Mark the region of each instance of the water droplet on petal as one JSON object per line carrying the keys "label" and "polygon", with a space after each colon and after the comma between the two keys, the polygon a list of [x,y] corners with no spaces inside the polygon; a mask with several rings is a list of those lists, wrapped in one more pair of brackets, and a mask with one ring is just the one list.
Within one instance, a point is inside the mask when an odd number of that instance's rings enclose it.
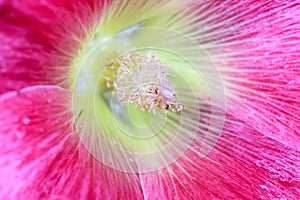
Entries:
{"label": "water droplet on petal", "polygon": [[30,124],[31,120],[28,118],[23,118],[22,123],[26,125]]}
{"label": "water droplet on petal", "polygon": [[16,138],[19,139],[23,139],[25,135],[25,133],[24,132],[16,131],[15,134]]}
{"label": "water droplet on petal", "polygon": [[40,131],[38,132],[44,133],[46,131],[44,130],[46,129],[42,128],[37,129]]}
{"label": "water droplet on petal", "polygon": [[265,185],[259,185],[261,188],[267,191],[268,191],[268,187]]}

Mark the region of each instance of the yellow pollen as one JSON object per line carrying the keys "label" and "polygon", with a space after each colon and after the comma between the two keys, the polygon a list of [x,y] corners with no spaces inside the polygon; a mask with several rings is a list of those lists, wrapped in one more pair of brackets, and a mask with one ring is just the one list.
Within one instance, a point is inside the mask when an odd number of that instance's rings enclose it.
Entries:
{"label": "yellow pollen", "polygon": [[173,112],[181,111],[183,107],[175,92],[175,87],[170,82],[168,78],[171,74],[171,67],[161,61],[157,58],[156,52],[149,51],[146,55],[136,52],[132,52],[121,57],[115,60],[110,64],[108,66],[108,72],[105,77],[107,82],[106,81],[107,88],[113,88],[116,95],[121,104],[126,104],[133,103],[136,107],[140,107],[142,111],[146,110],[155,112],[156,107],[166,112],[169,110]]}

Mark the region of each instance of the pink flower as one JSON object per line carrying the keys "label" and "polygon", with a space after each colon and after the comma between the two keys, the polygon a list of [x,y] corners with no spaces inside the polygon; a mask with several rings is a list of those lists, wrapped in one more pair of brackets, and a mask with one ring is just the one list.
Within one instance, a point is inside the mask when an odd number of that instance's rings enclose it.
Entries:
{"label": "pink flower", "polygon": [[297,1],[251,0],[199,0],[193,1],[163,0],[159,1],[117,0],[113,1],[97,0],[45,0],[41,1],[21,0],[0,0],[0,111],[0,199],[296,199],[300,198],[300,42],[300,5]]}

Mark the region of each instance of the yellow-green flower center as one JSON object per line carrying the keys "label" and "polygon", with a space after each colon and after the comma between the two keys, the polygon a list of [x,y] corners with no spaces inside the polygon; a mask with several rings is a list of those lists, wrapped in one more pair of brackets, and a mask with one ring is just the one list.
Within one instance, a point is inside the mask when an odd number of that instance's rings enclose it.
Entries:
{"label": "yellow-green flower center", "polygon": [[[201,125],[201,98],[209,96],[209,88],[203,74],[199,70],[199,66],[208,67],[202,72],[209,71],[212,64],[210,59],[200,46],[193,40],[175,31],[182,30],[186,31],[190,29],[184,26],[188,20],[182,11],[182,5],[178,0],[162,2],[160,6],[153,3],[145,4],[146,5],[117,2],[123,6],[122,11],[113,6],[101,22],[81,52],[74,68],[78,69],[73,77],[75,81],[73,87],[73,99],[74,121],[82,142],[94,157],[106,165],[119,170],[131,172],[139,172],[155,170],[168,165],[181,156],[193,141],[199,129],[208,130],[210,125]],[[177,15],[180,20],[172,17],[172,13]],[[214,139],[209,139],[210,144],[205,147],[213,144]],[[126,11],[132,15],[126,17]],[[217,78],[214,82],[218,84]]]}

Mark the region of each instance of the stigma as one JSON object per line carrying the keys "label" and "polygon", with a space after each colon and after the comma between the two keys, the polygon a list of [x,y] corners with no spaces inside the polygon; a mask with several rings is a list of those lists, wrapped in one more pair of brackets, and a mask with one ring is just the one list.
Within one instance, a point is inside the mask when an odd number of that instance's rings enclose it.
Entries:
{"label": "stigma", "polygon": [[161,61],[157,56],[158,53],[150,50],[144,54],[137,52],[138,51],[131,52],[116,59],[114,61],[107,65],[107,72],[105,75],[106,83],[107,87],[113,89],[114,93],[117,97],[121,104],[134,104],[136,108],[139,108],[143,111],[155,112],[156,108],[165,112],[169,111],[174,112],[178,112],[182,110],[183,106],[181,102],[177,97],[175,90],[175,86],[171,83],[169,79],[172,75],[171,70],[171,66]]}

